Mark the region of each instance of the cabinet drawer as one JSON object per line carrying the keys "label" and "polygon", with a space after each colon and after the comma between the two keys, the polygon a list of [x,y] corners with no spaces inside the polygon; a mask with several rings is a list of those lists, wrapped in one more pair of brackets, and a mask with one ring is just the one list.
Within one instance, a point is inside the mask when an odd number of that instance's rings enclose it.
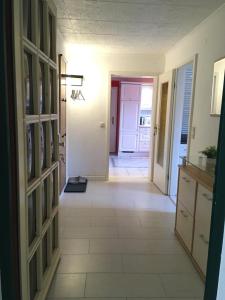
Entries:
{"label": "cabinet drawer", "polygon": [[146,134],[140,133],[139,137],[140,141],[148,141],[150,144],[150,134]]}
{"label": "cabinet drawer", "polygon": [[148,141],[140,141],[139,144],[139,151],[149,151],[150,147],[150,142]]}
{"label": "cabinet drawer", "polygon": [[196,186],[196,181],[193,179],[187,174],[182,170],[180,170],[179,185],[178,201],[181,202],[188,210],[189,212],[193,217],[194,213],[195,200]]}
{"label": "cabinet drawer", "polygon": [[202,235],[202,231],[199,231],[196,227],[195,229],[194,239],[193,246],[193,254],[192,252],[193,257],[198,265],[202,271],[205,276],[206,274],[207,267],[208,253],[209,241],[209,237],[206,237],[203,233]]}
{"label": "cabinet drawer", "polygon": [[204,274],[206,274],[208,254],[208,248],[210,232],[211,219],[212,207],[212,199],[213,197],[211,192],[206,189],[206,188],[199,184],[198,186],[198,190],[196,203],[195,226],[194,240],[193,247],[193,256],[199,266]]}
{"label": "cabinet drawer", "polygon": [[208,240],[208,238],[210,234],[211,218],[212,210],[212,204],[213,196],[211,192],[206,189],[206,188],[199,184],[198,186],[198,190],[196,204],[196,211],[195,218],[196,228],[197,228],[202,231],[201,234],[205,234],[204,235]]}
{"label": "cabinet drawer", "polygon": [[146,127],[140,127],[140,134],[143,134],[151,136],[150,135],[151,128],[150,127],[144,128]]}
{"label": "cabinet drawer", "polygon": [[190,252],[191,252],[192,245],[193,231],[193,218],[185,207],[180,203],[178,203],[177,210],[177,211],[176,230],[179,234],[183,240]]}

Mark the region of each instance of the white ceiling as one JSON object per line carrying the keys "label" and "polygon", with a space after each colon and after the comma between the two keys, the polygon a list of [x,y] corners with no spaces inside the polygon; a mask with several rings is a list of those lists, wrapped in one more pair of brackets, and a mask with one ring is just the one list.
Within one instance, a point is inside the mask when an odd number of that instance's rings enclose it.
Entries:
{"label": "white ceiling", "polygon": [[58,26],[66,41],[84,45],[93,46],[108,52],[114,51],[135,52],[164,53],[221,5],[225,2],[225,0],[54,0],[58,10]]}

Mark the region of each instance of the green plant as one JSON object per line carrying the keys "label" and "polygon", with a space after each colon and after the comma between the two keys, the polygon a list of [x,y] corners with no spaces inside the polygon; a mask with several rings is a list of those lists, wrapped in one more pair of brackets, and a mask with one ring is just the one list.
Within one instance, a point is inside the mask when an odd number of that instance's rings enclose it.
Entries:
{"label": "green plant", "polygon": [[217,150],[215,146],[208,146],[210,147],[206,147],[205,150],[199,152],[204,155],[208,158],[213,159],[215,159],[217,155]]}

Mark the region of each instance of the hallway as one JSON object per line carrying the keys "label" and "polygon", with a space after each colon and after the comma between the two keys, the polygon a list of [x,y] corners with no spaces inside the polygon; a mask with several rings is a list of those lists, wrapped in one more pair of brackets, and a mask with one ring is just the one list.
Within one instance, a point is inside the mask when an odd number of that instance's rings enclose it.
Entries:
{"label": "hallway", "polygon": [[60,212],[60,232],[61,260],[47,299],[56,300],[91,298],[100,299],[115,298],[119,300],[147,298],[157,300],[165,299],[176,300],[202,300],[204,286],[186,254],[177,241],[173,233],[175,216],[175,207],[168,197],[161,195],[157,189],[146,181],[128,182],[89,182],[86,194],[64,194],[61,199]]}
{"label": "hallway", "polygon": [[150,163],[148,157],[138,157],[130,156],[132,157],[127,156],[123,157],[124,156],[118,157],[119,156],[110,155],[109,160],[109,177],[142,177],[143,179],[148,177],[149,175],[149,167]]}

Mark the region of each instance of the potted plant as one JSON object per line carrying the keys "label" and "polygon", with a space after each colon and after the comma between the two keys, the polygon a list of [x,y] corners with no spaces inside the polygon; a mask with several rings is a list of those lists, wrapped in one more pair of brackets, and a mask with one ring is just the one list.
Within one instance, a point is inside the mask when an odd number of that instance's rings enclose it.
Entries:
{"label": "potted plant", "polygon": [[199,152],[204,155],[206,158],[206,169],[211,169],[215,167],[215,165],[217,154],[217,150],[215,146],[211,146],[207,147],[202,151]]}

